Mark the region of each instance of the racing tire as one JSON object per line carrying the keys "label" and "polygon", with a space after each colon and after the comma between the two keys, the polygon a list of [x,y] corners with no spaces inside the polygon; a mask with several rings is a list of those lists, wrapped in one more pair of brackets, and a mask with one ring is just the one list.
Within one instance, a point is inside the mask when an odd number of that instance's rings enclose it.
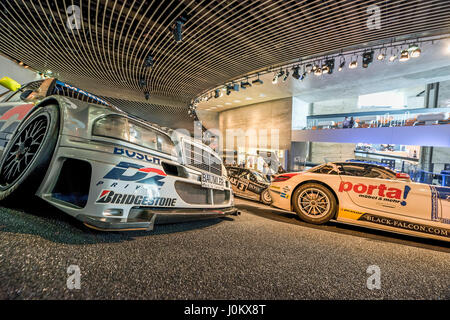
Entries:
{"label": "racing tire", "polygon": [[26,120],[21,123],[19,128],[9,142],[3,153],[0,163],[0,201],[17,199],[22,201],[26,201],[26,197],[34,196],[45,175],[52,157],[58,139],[59,129],[59,108],[55,105],[49,105],[36,109]]}
{"label": "racing tire", "polygon": [[331,191],[326,187],[317,183],[306,183],[295,190],[292,199],[294,209],[300,219],[306,222],[314,224],[324,224],[334,217],[337,209],[337,202],[335,197]]}
{"label": "racing tire", "polygon": [[261,192],[260,200],[263,204],[268,205],[270,205],[272,203],[272,199],[269,191],[268,188],[264,190],[263,190],[262,194]]}

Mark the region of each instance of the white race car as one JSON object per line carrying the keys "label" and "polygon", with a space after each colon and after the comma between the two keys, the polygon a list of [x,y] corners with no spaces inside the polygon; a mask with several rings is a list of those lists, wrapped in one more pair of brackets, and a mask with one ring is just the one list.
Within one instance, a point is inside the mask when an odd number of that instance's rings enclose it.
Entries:
{"label": "white race car", "polygon": [[412,182],[407,174],[395,172],[382,166],[371,164],[351,162],[334,162],[317,166],[304,172],[296,173],[287,173],[276,176],[273,180],[269,190],[273,201],[272,205],[279,208],[295,212],[304,221],[315,224],[323,224],[332,219],[346,223],[423,237],[450,241],[450,188]]}
{"label": "white race car", "polygon": [[0,100],[0,201],[10,201],[20,203],[35,195],[61,210],[83,222],[88,227],[104,231],[133,230],[152,230],[155,224],[218,217],[237,213],[226,171],[221,159],[213,150],[199,141],[177,131],[161,127],[128,114],[99,97],[53,78],[31,82],[22,86],[8,77],[0,79],[0,83],[10,90]]}

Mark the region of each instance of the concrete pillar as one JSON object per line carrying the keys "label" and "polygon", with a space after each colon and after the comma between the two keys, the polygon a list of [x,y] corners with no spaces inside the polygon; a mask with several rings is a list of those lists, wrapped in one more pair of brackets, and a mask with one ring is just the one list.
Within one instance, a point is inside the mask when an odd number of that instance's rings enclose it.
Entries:
{"label": "concrete pillar", "polygon": [[[439,86],[439,82],[435,83],[427,84],[426,88],[425,97],[425,108],[438,108]],[[420,165],[422,169],[426,171],[433,172],[433,146],[429,147],[421,147],[420,152],[421,152],[420,161]]]}

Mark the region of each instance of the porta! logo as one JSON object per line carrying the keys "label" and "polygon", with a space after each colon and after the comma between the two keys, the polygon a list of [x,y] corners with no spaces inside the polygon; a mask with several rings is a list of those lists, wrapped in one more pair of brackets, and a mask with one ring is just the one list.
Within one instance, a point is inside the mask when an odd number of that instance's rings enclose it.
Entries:
{"label": "porta! logo", "polygon": [[407,205],[406,201],[405,201],[411,189],[409,186],[405,186],[403,192],[401,189],[390,187],[388,188],[385,184],[375,185],[367,185],[362,183],[354,184],[351,182],[342,181],[339,187],[339,192],[348,192],[352,191],[358,194],[364,194],[377,196],[390,199],[395,199],[399,200],[404,199],[399,203],[403,206]]}

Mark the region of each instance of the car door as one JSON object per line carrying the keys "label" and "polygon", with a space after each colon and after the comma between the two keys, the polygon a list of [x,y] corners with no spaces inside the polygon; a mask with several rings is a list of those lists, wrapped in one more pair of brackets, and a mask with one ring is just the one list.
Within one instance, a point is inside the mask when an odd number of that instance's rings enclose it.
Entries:
{"label": "car door", "polygon": [[266,181],[262,176],[255,172],[250,172],[249,179],[249,183],[247,189],[248,191],[254,193],[255,197],[259,198],[261,194],[269,185],[268,180],[266,183]]}
{"label": "car door", "polygon": [[242,171],[242,169],[240,168],[230,168],[228,169],[228,173],[229,177],[228,178],[232,187],[232,189],[235,195],[241,195],[241,191],[239,187],[239,177]]}
{"label": "car door", "polygon": [[346,192],[353,202],[363,209],[367,209],[417,218],[428,220],[432,220],[432,212],[431,189],[429,185],[417,183],[402,179],[397,179],[392,171],[371,165],[363,164],[350,163],[340,165],[340,175],[341,181],[338,192]]}
{"label": "car door", "polygon": [[253,199],[257,199],[256,198],[253,192],[252,192],[248,189],[250,182],[250,178],[251,172],[247,169],[243,169],[240,173],[238,177],[236,186],[237,194],[240,196]]}

